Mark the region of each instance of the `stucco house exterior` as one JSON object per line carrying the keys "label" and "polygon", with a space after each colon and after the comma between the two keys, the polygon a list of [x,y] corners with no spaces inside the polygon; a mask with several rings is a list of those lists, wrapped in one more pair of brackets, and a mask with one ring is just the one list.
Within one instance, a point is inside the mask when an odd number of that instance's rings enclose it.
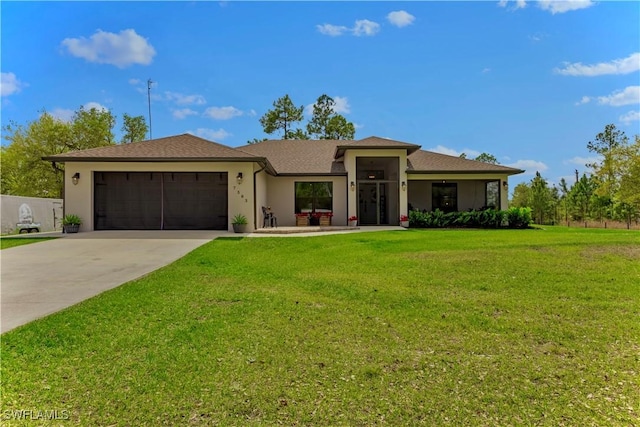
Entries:
{"label": "stucco house exterior", "polygon": [[347,225],[349,217],[356,216],[360,225],[396,225],[410,209],[427,210],[462,211],[492,206],[502,210],[507,208],[508,176],[524,172],[522,170],[425,151],[418,145],[373,136],[358,140],[270,140],[234,148],[187,134],[139,142],[85,150],[44,157],[47,161],[65,163],[65,212],[79,215],[83,220],[81,231],[119,229],[211,229],[231,230],[232,217],[239,213],[249,218],[249,231],[263,226],[263,207],[270,207],[280,226],[295,226],[298,218],[330,217],[331,225]]}

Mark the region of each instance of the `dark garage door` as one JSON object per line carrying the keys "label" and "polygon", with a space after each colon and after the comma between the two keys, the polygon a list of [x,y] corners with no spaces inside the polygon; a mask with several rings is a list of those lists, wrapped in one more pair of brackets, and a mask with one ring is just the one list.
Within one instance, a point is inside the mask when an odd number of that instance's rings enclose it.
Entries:
{"label": "dark garage door", "polygon": [[94,172],[95,189],[94,194],[95,230],[116,230],[127,229],[134,230],[227,229],[227,173],[179,172]]}

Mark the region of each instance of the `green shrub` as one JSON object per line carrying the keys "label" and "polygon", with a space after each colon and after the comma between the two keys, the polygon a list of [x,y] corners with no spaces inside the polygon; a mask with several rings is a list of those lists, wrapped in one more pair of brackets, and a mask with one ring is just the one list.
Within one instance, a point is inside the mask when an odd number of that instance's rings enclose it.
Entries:
{"label": "green shrub", "polygon": [[64,216],[63,221],[63,225],[79,225],[83,224],[81,219],[78,215],[72,214],[68,214]]}
{"label": "green shrub", "polygon": [[509,228],[525,228],[529,227],[532,221],[532,214],[531,208],[525,207],[510,207],[506,212],[507,222]]}
{"label": "green shrub", "polygon": [[239,225],[246,225],[248,222],[247,217],[241,214],[236,214],[232,219],[232,224]]}
{"label": "green shrub", "polygon": [[527,228],[531,222],[531,208],[511,208],[507,211],[491,209],[479,211],[455,212],[445,213],[437,209],[431,212],[409,211],[409,225],[413,228],[434,228],[457,227],[480,228]]}

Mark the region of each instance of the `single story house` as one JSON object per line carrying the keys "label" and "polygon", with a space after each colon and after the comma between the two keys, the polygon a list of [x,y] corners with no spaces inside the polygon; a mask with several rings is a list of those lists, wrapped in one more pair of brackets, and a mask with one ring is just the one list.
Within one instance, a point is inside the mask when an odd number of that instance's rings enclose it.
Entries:
{"label": "single story house", "polygon": [[270,140],[234,148],[186,134],[157,139],[72,152],[44,157],[48,161],[65,164],[64,212],[78,215],[84,220],[81,230],[144,229],[212,229],[231,230],[231,220],[237,213],[248,217],[250,230],[263,227],[263,207],[269,207],[281,226],[291,226],[322,217],[329,217],[332,225],[347,225],[349,218],[356,216],[360,225],[397,225],[410,209],[426,210],[461,211],[491,207],[507,209],[508,176],[524,172],[522,170],[421,150],[418,145],[373,136],[358,140]]}

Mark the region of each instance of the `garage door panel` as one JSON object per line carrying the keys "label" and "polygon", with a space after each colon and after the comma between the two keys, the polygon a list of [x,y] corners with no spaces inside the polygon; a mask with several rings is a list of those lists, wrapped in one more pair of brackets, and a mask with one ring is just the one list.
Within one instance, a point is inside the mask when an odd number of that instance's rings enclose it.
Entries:
{"label": "garage door panel", "polygon": [[161,224],[161,176],[157,173],[95,173],[95,185],[96,229],[159,229]]}
{"label": "garage door panel", "polygon": [[[164,224],[166,229],[226,229],[227,200],[226,183],[226,174],[220,173],[164,173],[164,197],[163,201],[164,211]],[[224,222],[220,221],[220,215],[224,213]],[[224,192],[219,184],[223,184]]]}
{"label": "garage door panel", "polygon": [[227,173],[177,172],[171,173],[113,172],[95,172],[95,219],[96,229],[227,229]]}

